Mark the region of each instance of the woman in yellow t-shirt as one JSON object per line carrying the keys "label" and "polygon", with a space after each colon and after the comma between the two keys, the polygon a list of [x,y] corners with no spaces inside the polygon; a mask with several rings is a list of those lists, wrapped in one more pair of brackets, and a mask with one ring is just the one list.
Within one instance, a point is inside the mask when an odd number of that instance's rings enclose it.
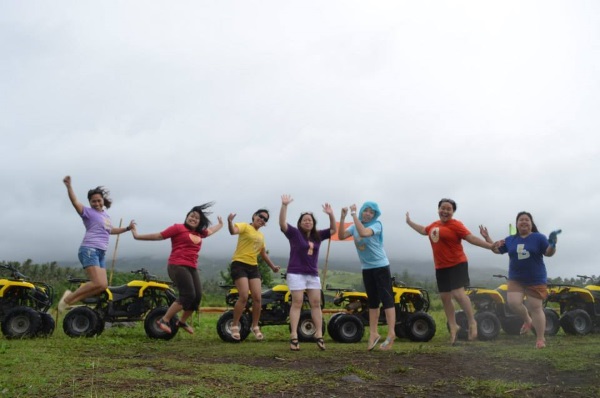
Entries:
{"label": "woman in yellow t-shirt", "polygon": [[231,235],[239,235],[236,249],[232,257],[231,270],[231,276],[240,296],[234,307],[234,312],[231,329],[233,339],[240,340],[240,319],[247,304],[249,292],[252,296],[252,323],[251,330],[257,340],[263,340],[264,337],[259,327],[259,322],[261,310],[261,277],[258,267],[258,256],[259,254],[274,272],[279,272],[280,268],[272,262],[267,253],[263,234],[258,230],[269,221],[269,212],[265,209],[259,209],[253,214],[251,223],[233,223],[236,213],[231,213],[228,217],[228,228]]}

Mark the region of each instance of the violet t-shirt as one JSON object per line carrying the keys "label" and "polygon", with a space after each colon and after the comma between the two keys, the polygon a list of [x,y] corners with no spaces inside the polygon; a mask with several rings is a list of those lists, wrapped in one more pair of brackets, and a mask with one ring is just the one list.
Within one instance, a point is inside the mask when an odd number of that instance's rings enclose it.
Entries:
{"label": "violet t-shirt", "polygon": [[318,276],[318,259],[319,249],[322,241],[330,238],[330,229],[318,230],[320,241],[316,242],[308,238],[296,228],[287,223],[287,229],[284,233],[290,243],[290,256],[288,264],[287,273],[300,274]]}
{"label": "violet t-shirt", "polygon": [[86,231],[81,246],[89,247],[103,250],[107,250],[108,246],[110,233],[112,226],[110,217],[106,211],[98,211],[89,207],[84,206],[82,214],[80,215],[84,224]]}

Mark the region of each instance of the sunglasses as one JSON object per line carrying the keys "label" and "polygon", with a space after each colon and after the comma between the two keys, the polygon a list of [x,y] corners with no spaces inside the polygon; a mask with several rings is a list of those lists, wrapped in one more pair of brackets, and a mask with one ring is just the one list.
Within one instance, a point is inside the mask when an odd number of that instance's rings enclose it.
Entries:
{"label": "sunglasses", "polygon": [[268,218],[262,215],[263,214],[258,214],[257,216],[266,223],[267,221],[268,223]]}

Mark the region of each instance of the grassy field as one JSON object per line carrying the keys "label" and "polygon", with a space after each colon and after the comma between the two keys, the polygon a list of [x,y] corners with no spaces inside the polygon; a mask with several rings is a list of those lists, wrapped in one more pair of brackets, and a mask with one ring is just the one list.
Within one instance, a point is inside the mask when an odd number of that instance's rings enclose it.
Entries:
{"label": "grassy field", "polygon": [[141,323],[133,327],[111,327],[98,337],[73,339],[63,334],[61,323],[50,338],[19,340],[0,339],[0,397],[280,397],[297,396],[356,397],[401,396],[424,397],[472,396],[485,397],[528,397],[575,396],[594,397],[600,395],[600,335],[568,336],[562,332],[548,339],[548,348],[541,350],[534,350],[535,337],[501,335],[497,340],[489,342],[465,342],[450,347],[443,315],[440,311],[434,311],[438,332],[430,342],[420,344],[398,339],[391,352],[366,351],[367,333],[359,344],[338,344],[326,336],[327,351],[319,351],[314,343],[301,343],[301,352],[290,352],[287,325],[263,327],[267,341],[257,342],[251,336],[240,344],[223,343],[216,334],[216,324],[219,314],[204,314],[194,318],[195,336],[181,332],[169,342],[147,339]]}

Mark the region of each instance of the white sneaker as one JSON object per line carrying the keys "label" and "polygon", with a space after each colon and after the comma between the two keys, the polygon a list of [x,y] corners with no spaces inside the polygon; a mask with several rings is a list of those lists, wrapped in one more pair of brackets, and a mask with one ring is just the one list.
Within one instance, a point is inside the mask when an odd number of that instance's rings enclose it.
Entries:
{"label": "white sneaker", "polygon": [[58,304],[58,310],[59,312],[63,312],[68,311],[71,307],[65,302],[65,298],[70,294],[72,293],[71,291],[67,289],[62,296]]}

